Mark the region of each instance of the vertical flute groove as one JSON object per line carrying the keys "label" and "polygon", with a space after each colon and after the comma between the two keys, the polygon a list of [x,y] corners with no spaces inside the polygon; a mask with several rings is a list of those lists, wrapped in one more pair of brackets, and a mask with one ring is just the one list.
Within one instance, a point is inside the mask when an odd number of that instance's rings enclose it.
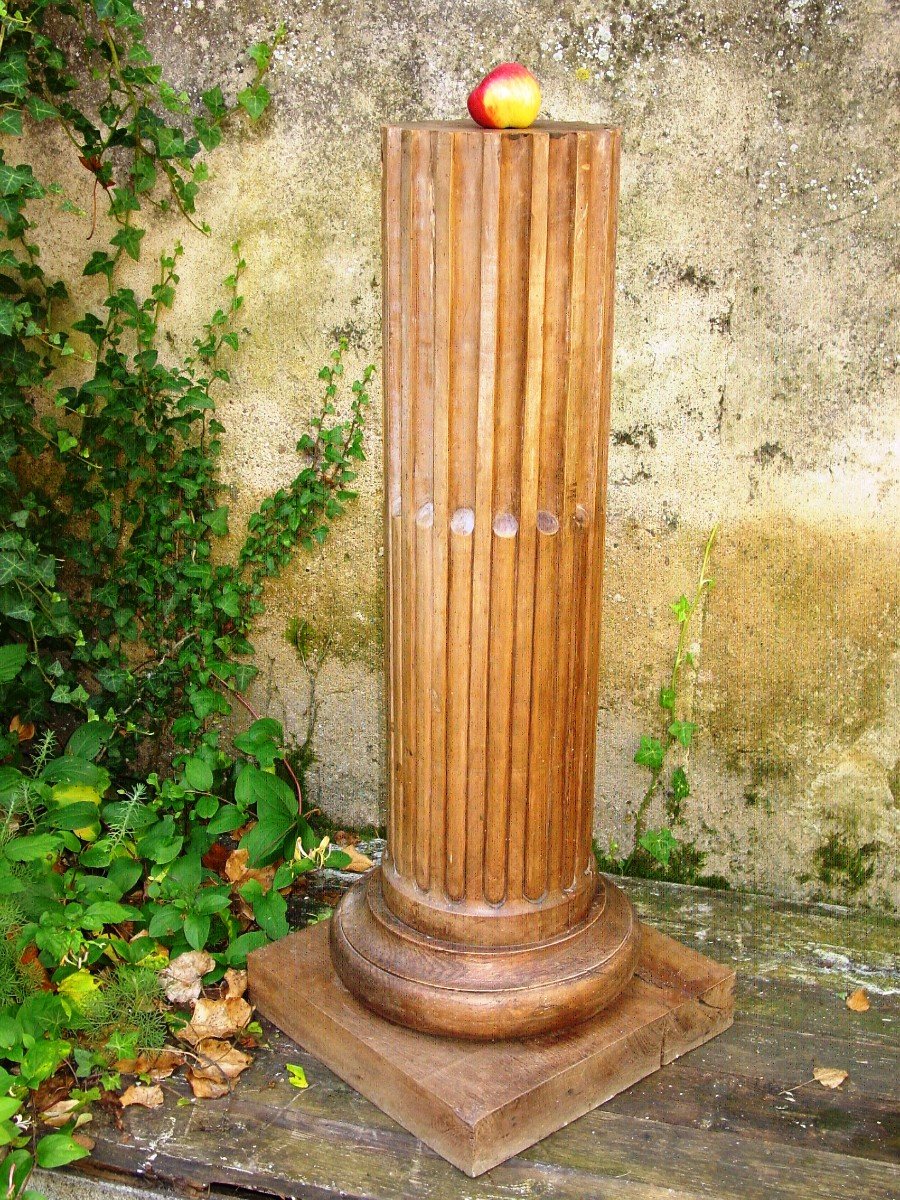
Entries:
{"label": "vertical flute groove", "polygon": [[484,898],[499,905],[507,893],[509,838],[509,797],[513,671],[515,651],[515,600],[520,498],[519,489],[523,415],[525,325],[527,296],[529,143],[526,137],[502,139],[499,204],[497,310],[504,315],[496,330],[494,372],[494,436],[490,602],[491,626],[488,671],[488,726],[487,783],[484,849]]}
{"label": "vertical flute groove", "polygon": [[401,319],[399,241],[399,224],[388,220],[387,213],[400,206],[400,137],[397,129],[385,129],[383,135],[383,172],[385,191],[382,219],[382,242],[384,249],[383,322],[385,333],[384,420],[383,424],[385,551],[385,647],[386,705],[388,736],[388,809],[389,831],[387,854],[389,859],[397,839],[396,825],[402,806],[403,741],[402,736],[402,697],[400,651],[403,640],[402,609],[402,588],[400,576],[400,367],[398,344]]}
{"label": "vertical flute groove", "polygon": [[481,294],[478,372],[475,518],[472,577],[472,597],[469,720],[469,789],[467,814],[466,895],[480,899],[483,894],[483,861],[487,767],[488,669],[490,622],[492,532],[491,504],[493,487],[494,422],[493,418],[498,266],[498,233],[501,137],[490,132],[482,136]]}
{"label": "vertical flute groove", "polygon": [[454,134],[455,149],[451,196],[452,209],[457,218],[451,228],[451,294],[449,425],[448,646],[446,885],[450,899],[461,902],[465,894],[468,783],[469,699],[473,534],[475,502],[476,408],[471,399],[477,394],[481,281],[475,254],[480,240],[482,177],[481,135],[477,133]]}
{"label": "vertical flute groove", "polygon": [[434,430],[433,387],[434,350],[433,335],[433,200],[430,134],[418,129],[413,134],[411,150],[411,301],[412,409],[414,430],[413,504],[409,519],[413,530],[416,585],[415,589],[414,670],[416,736],[414,866],[416,882],[423,891],[430,887],[431,847],[431,766],[432,620],[433,616],[432,559]]}
{"label": "vertical flute groove", "polygon": [[434,412],[433,467],[434,520],[431,532],[433,570],[432,691],[431,715],[432,723],[431,834],[431,884],[445,895],[447,891],[446,847],[447,775],[447,668],[448,546],[447,542],[449,425],[451,273],[449,236],[453,221],[452,192],[454,141],[433,134],[431,147],[434,203]]}
{"label": "vertical flute groove", "polygon": [[397,828],[396,860],[398,872],[407,876],[413,874],[413,854],[411,846],[415,833],[416,735],[413,650],[416,619],[416,605],[413,503],[413,475],[415,452],[412,399],[412,355],[410,326],[412,307],[410,292],[411,274],[411,173],[410,152],[411,132],[404,130],[401,136],[401,170],[399,215],[400,231],[400,301],[401,319],[399,347],[401,386],[400,422],[401,426],[401,584],[404,607],[404,622],[402,644],[402,686],[403,752],[401,801],[402,809]]}

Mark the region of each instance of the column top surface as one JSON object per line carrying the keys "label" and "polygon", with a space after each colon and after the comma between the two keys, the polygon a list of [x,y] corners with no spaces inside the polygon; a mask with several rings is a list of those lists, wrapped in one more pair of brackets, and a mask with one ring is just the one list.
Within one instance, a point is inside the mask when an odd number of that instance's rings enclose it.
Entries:
{"label": "column top surface", "polygon": [[537,134],[556,135],[581,132],[594,133],[609,133],[616,134],[621,132],[620,127],[594,123],[576,122],[538,121],[526,128],[507,128],[501,129],[485,128],[468,119],[440,121],[419,121],[382,124],[382,131],[401,130],[423,130],[441,132],[463,132],[495,136],[499,135],[514,136]]}

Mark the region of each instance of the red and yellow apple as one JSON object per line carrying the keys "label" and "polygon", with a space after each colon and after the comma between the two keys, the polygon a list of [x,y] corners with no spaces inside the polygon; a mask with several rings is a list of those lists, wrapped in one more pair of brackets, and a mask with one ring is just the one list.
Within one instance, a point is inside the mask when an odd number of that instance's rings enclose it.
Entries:
{"label": "red and yellow apple", "polygon": [[536,120],[541,104],[541,90],[535,77],[524,67],[517,63],[503,63],[492,70],[469,95],[467,103],[469,114],[481,126],[494,129],[513,128],[527,128]]}

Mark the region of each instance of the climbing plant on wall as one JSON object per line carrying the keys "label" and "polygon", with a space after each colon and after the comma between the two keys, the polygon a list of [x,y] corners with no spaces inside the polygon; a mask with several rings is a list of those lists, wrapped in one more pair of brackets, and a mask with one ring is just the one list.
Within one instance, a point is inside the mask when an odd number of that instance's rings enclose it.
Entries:
{"label": "climbing plant on wall", "polygon": [[[218,469],[223,433],[215,402],[240,344],[245,264],[238,245],[229,277],[209,287],[211,316],[183,354],[166,339],[161,322],[178,298],[181,222],[208,233],[197,204],[208,175],[206,159],[225,135],[261,118],[271,99],[265,82],[282,31],[248,49],[248,80],[232,100],[216,85],[195,98],[170,86],[146,45],[141,17],[131,0],[37,0],[14,7],[0,0],[0,1147],[0,1176],[7,1200],[22,1194],[33,1165],[57,1166],[87,1153],[76,1133],[92,1100],[120,1087],[123,1070],[140,1071],[181,1023],[165,1003],[186,993],[161,989],[159,967],[194,954],[195,996],[241,966],[250,949],[287,932],[290,889],[307,871],[350,861],[312,828],[278,722],[257,714],[227,752],[214,721],[228,714],[255,674],[251,635],[266,581],[285,567],[297,547],[317,548],[353,494],[372,368],[341,397],[345,343],[340,341],[320,374],[322,401],[297,446],[297,476],[262,503],[234,543]],[[41,250],[61,211],[81,220],[80,287],[51,276]],[[43,177],[28,152],[52,128],[69,151],[56,180]],[[80,173],[89,180],[90,202],[82,212],[67,193],[65,183]],[[148,262],[149,221],[172,236],[172,247]],[[139,777],[132,765],[137,744],[154,747],[154,771]]]}

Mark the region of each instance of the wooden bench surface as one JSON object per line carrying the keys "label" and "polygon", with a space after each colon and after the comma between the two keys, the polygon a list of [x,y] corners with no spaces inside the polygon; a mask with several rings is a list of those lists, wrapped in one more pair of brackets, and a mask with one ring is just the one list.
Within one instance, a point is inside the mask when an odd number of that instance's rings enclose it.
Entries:
{"label": "wooden bench surface", "polygon": [[[325,1200],[340,1197],[355,1200],[521,1200],[526,1197],[559,1200],[685,1200],[702,1197],[731,1200],[815,1197],[819,1200],[895,1200],[900,1194],[900,1091],[898,921],[872,913],[858,914],[827,906],[811,907],[744,894],[626,880],[625,886],[643,920],[738,971],[736,1020],[730,1030],[484,1176],[469,1180],[271,1027],[268,1042],[227,1099],[177,1105],[187,1085],[168,1080],[166,1104],[158,1110],[128,1109],[122,1133],[98,1118],[90,1128],[97,1144],[86,1169],[166,1182],[187,1196],[208,1188]],[[841,1068],[850,1074],[838,1091],[813,1082],[813,1067]],[[856,986],[866,986],[872,1007],[865,1013],[849,1012],[844,999]],[[286,1063],[302,1064],[311,1086],[300,1091],[287,1082]],[[285,982],[303,1004],[303,980]]]}

